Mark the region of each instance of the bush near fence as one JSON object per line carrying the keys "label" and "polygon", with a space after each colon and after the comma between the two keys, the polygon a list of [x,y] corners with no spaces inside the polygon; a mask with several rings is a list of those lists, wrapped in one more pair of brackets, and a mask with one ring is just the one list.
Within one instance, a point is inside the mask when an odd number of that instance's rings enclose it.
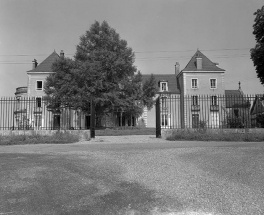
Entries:
{"label": "bush near fence", "polygon": [[198,129],[166,129],[162,130],[162,138],[167,140],[174,141],[186,140],[187,141],[233,141],[254,142],[260,142],[264,141],[264,129],[259,128],[255,128],[253,129],[202,129],[204,130]]}

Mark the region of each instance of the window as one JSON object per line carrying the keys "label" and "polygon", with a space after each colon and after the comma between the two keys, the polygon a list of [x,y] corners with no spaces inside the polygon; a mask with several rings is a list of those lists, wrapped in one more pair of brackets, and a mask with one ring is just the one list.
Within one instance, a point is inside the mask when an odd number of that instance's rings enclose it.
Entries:
{"label": "window", "polygon": [[212,106],[216,106],[217,104],[217,96],[212,96],[211,99],[211,104]]}
{"label": "window", "polygon": [[161,99],[162,103],[162,110],[166,109],[167,107],[167,101],[166,97],[162,97]]}
{"label": "window", "polygon": [[219,113],[217,112],[211,112],[211,127],[214,128],[219,128]]}
{"label": "window", "polygon": [[161,124],[163,126],[168,126],[168,116],[169,115],[165,114],[160,115],[162,116],[162,120],[160,121],[162,121]]}
{"label": "window", "polygon": [[42,115],[35,115],[35,126],[37,127],[41,127],[42,125]]}
{"label": "window", "polygon": [[162,82],[160,83],[161,85],[161,91],[168,91],[168,83],[166,82]]}
{"label": "window", "polygon": [[41,98],[37,97],[36,100],[36,107],[40,108],[41,106],[42,108],[41,102]]}
{"label": "window", "polygon": [[192,96],[192,105],[196,105],[194,106],[198,105],[198,96]]}
{"label": "window", "polygon": [[197,89],[198,87],[198,79],[191,79],[191,88],[193,89]]}
{"label": "window", "polygon": [[212,89],[216,89],[217,83],[216,79],[210,79],[210,88]]}
{"label": "window", "polygon": [[37,84],[36,89],[37,90],[43,90],[43,81],[37,81],[36,86]]}

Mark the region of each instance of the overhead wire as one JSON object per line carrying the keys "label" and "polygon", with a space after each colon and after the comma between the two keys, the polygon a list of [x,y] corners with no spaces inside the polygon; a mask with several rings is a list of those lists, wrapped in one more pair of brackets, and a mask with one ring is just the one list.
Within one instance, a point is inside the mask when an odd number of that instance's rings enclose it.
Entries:
{"label": "overhead wire", "polygon": [[[151,61],[155,60],[162,61],[166,60],[166,61],[170,60],[181,59],[185,60],[186,59],[190,59],[191,55],[182,55],[180,56],[143,56],[135,57],[136,62],[137,61]],[[142,54],[167,53],[180,53],[194,51],[196,50],[171,50],[173,51],[167,50],[158,50],[156,51],[136,51],[134,52],[138,54]],[[219,54],[211,56],[213,58],[239,58],[248,57],[251,55],[248,53],[232,53],[228,54]],[[39,56],[47,56],[47,54],[7,54],[5,55],[0,55],[0,57],[20,57]],[[200,49],[200,51],[235,51],[250,50],[250,48],[230,48],[226,49]],[[12,61],[0,61],[0,64],[31,64],[31,62],[25,61],[18,61],[14,60]],[[70,53],[68,54],[64,54],[70,56],[75,55]]]}

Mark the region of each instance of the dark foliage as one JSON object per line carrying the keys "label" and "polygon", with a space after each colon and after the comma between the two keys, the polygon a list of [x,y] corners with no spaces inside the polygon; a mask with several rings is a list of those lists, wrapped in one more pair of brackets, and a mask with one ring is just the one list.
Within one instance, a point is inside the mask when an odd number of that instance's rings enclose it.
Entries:
{"label": "dark foliage", "polygon": [[144,105],[149,108],[153,106],[152,98],[155,94],[155,90],[153,76],[142,86],[142,77],[140,73],[134,65],[135,55],[131,48],[127,46],[127,42],[120,38],[119,34],[114,29],[110,27],[106,21],[100,23],[96,21],[85,34],[80,37],[80,40],[73,60],[68,58],[60,59],[54,63],[53,68],[54,73],[47,78],[46,84],[44,89],[49,98],[50,104],[54,106],[52,101],[56,101],[61,106],[66,106],[75,109],[79,109],[85,112],[89,112],[89,106],[91,99],[94,100],[97,117],[109,113],[118,112],[122,112],[128,115],[139,116],[142,112]]}
{"label": "dark foliage", "polygon": [[264,6],[262,6],[262,8],[257,10],[254,14],[256,16],[254,21],[255,21],[254,25],[253,26],[253,33],[255,36],[256,43],[255,48],[253,48],[250,50],[251,54],[251,58],[255,66],[257,75],[260,80],[261,84],[264,84]]}

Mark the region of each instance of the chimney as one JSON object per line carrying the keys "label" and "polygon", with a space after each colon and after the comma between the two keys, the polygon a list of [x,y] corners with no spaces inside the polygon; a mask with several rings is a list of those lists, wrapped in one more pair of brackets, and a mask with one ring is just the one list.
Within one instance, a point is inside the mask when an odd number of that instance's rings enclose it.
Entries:
{"label": "chimney", "polygon": [[218,67],[219,67],[219,63],[215,62],[214,64]]}
{"label": "chimney", "polygon": [[32,67],[32,69],[35,69],[36,68],[38,64],[36,59],[35,59],[31,62],[33,62]]}
{"label": "chimney", "polygon": [[63,50],[61,50],[60,55],[60,56],[63,60],[64,57],[64,53]]}
{"label": "chimney", "polygon": [[201,70],[202,68],[202,58],[199,56],[196,57],[196,62],[197,70]]}
{"label": "chimney", "polygon": [[176,62],[175,67],[175,75],[177,76],[180,72],[180,66],[179,62]]}

